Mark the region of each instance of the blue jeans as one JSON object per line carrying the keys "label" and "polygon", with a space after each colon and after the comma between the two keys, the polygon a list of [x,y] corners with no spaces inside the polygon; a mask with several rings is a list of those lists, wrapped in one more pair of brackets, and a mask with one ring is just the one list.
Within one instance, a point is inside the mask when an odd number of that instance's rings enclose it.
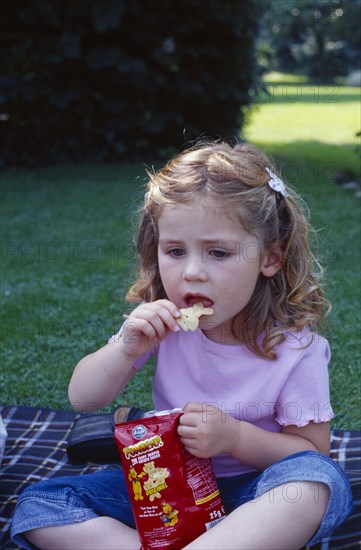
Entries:
{"label": "blue jeans", "polygon": [[[122,470],[102,470],[92,474],[54,478],[36,483],[29,487],[20,495],[15,512],[11,532],[13,542],[27,549],[35,548],[21,535],[26,531],[37,528],[71,524],[88,520],[102,516],[112,517],[130,526],[135,527],[134,519]],[[301,489],[297,482],[308,481],[312,489],[312,483],[322,482],[329,487],[330,497],[326,512],[319,528],[307,545],[312,545],[331,532],[345,520],[353,509],[352,496],[348,480],[340,467],[328,457],[312,451],[305,451],[287,457],[271,466],[261,473],[257,472],[229,478],[218,478],[218,483],[223,503],[228,513],[245,503],[255,499],[279,485],[293,482],[296,491],[292,491],[293,499],[300,499]],[[318,498],[315,485],[315,498]]]}

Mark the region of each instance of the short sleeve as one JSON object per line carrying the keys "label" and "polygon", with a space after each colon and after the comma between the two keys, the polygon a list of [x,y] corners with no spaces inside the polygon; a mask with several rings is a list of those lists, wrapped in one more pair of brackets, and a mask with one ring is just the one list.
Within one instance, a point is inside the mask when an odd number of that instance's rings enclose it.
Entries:
{"label": "short sleeve", "polygon": [[275,419],[281,426],[294,425],[301,427],[305,426],[311,421],[316,423],[327,422],[331,420],[334,415],[330,401],[328,365],[330,358],[330,349],[327,340],[322,337],[315,335],[313,340],[310,345],[303,350],[299,358],[293,366],[286,381],[281,390],[275,408],[276,415]]}
{"label": "short sleeve", "polygon": [[[135,360],[134,365],[133,364],[134,369],[138,371],[142,369],[143,367],[152,356],[156,354],[156,349],[153,349],[141,355]],[[108,340],[108,344],[110,344],[118,341],[121,335],[124,324],[124,322],[119,331]]]}

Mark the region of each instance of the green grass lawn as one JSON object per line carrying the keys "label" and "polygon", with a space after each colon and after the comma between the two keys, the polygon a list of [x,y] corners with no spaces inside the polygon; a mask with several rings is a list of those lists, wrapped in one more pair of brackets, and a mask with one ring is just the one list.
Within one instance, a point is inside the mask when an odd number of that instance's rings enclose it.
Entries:
{"label": "green grass lawn", "polygon": [[[125,310],[124,294],[132,278],[133,258],[132,238],[136,206],[142,198],[146,172],[141,164],[112,166],[69,166],[29,170],[4,170],[1,175],[2,331],[2,344],[0,392],[2,403],[68,408],[67,387],[74,366],[81,357],[103,345],[118,328]],[[327,268],[327,290],[334,307],[325,330],[331,344],[333,355],[330,371],[332,400],[336,414],[334,427],[360,429],[360,348],[359,344],[360,274],[360,202],[353,193],[331,183],[335,172],[348,171],[359,178],[359,160],[354,152],[356,123],[359,119],[358,90],[338,88],[336,103],[309,100],[314,91],[302,81],[294,81],[301,89],[300,101],[285,101],[284,82],[277,85],[272,81],[274,97],[272,102],[263,96],[251,117],[245,133],[247,139],[263,147],[274,157],[288,181],[298,189],[309,205],[314,225],[318,228],[320,253]],[[154,366],[150,365],[133,380],[119,401],[151,408],[150,384]]]}
{"label": "green grass lawn", "polygon": [[[67,386],[75,364],[83,355],[91,352],[107,342],[108,338],[118,330],[125,307],[123,297],[131,279],[131,271],[134,259],[132,246],[134,214],[139,197],[139,190],[145,175],[142,165],[124,166],[112,167],[69,167],[26,171],[8,170],[2,177],[2,327],[2,359],[1,395],[3,402],[69,408],[67,397]],[[139,394],[130,394],[130,399],[150,408],[151,400],[143,387],[144,382],[141,375],[135,383],[139,390]]]}

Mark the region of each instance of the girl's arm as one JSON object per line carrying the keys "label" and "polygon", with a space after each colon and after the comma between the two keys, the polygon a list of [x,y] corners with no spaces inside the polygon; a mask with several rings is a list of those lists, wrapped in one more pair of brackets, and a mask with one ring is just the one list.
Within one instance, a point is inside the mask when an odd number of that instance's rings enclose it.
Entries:
{"label": "girl's arm", "polygon": [[257,469],[262,470],[274,463],[289,455],[306,450],[318,451],[324,454],[329,454],[330,436],[330,430],[329,423],[318,423],[310,422],[307,426],[300,428],[296,426],[287,426],[282,428],[282,432],[271,432],[244,421],[238,421],[216,408],[212,411],[208,408],[205,413],[202,403],[190,403],[184,408],[185,414],[181,417],[178,432],[183,443],[189,452],[199,457],[212,457],[222,453],[228,453],[239,460]]}
{"label": "girl's arm", "polygon": [[83,358],[76,367],[70,382],[68,392],[70,401],[74,408],[80,411],[94,411],[107,405],[119,395],[136,372],[133,366],[137,357],[157,346],[171,332],[179,331],[175,318],[181,315],[177,307],[171,302],[167,300],[159,300],[155,302],[142,304],[133,311],[123,326],[121,334],[117,341],[108,344],[97,351]]}
{"label": "girl's arm", "polygon": [[111,343],[105,346],[80,360],[75,369],[70,382],[68,391],[69,399],[72,405],[76,410],[90,412],[103,408],[118,396],[136,372],[133,365],[136,358],[125,354],[123,350],[121,339],[117,342]]}
{"label": "girl's arm", "polygon": [[330,451],[330,427],[329,422],[318,423],[310,422],[307,426],[299,427],[292,425],[282,427],[282,432],[271,432],[258,427],[246,422],[235,422],[236,426],[233,426],[234,439],[230,446],[230,452],[233,456],[257,469],[262,470],[274,463],[289,455],[306,450],[316,451],[328,455]]}

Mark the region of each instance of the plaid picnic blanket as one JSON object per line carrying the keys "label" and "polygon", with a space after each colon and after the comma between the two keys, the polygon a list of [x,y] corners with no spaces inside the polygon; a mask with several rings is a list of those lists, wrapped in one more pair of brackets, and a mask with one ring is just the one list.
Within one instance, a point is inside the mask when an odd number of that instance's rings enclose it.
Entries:
{"label": "plaid picnic blanket", "polygon": [[[73,465],[68,462],[66,452],[66,442],[76,413],[28,407],[4,406],[1,412],[8,434],[4,457],[0,471],[0,549],[5,550],[13,550],[18,548],[9,539],[11,519],[18,495],[28,485],[41,479],[65,475],[79,475],[101,469],[120,468],[119,464],[105,465],[88,464],[84,465]],[[322,550],[348,548],[352,549],[360,548],[361,533],[360,516],[361,500],[360,493],[361,481],[360,477],[361,439],[361,431],[333,430],[331,457],[340,464],[350,479],[355,503],[353,515],[329,537],[313,548]]]}

